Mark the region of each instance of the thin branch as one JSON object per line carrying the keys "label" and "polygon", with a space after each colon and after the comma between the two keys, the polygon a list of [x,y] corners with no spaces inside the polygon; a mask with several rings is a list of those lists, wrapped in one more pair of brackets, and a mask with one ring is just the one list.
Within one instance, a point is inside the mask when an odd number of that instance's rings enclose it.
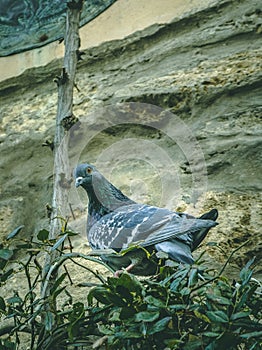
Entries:
{"label": "thin branch", "polygon": [[65,264],[64,266],[63,266],[66,272],[66,273],[71,285],[73,285],[74,284],[72,280],[68,270]]}
{"label": "thin branch", "polygon": [[[30,255],[28,261],[24,264],[24,269],[28,285],[29,294],[30,302],[30,314],[32,315],[34,314],[34,310],[33,303],[34,302],[33,287],[30,274],[29,265],[32,259],[33,259],[33,255]],[[33,321],[31,324],[31,331],[32,337],[31,335],[30,349],[33,349],[35,338],[35,325]]]}
{"label": "thin branch", "polygon": [[222,267],[219,273],[214,277],[207,281],[196,287],[191,290],[190,294],[195,291],[210,283],[211,283],[220,277],[224,271],[226,267],[230,261],[233,255],[250,241],[248,240],[241,245],[232,251],[231,253]]}
{"label": "thin branch", "polygon": [[[73,259],[71,257],[70,260],[71,261],[75,264],[85,269],[95,275],[95,277],[96,277],[101,281],[99,282],[105,283],[105,282],[104,278],[97,273],[96,273],[91,269],[86,266],[83,266],[85,265],[79,263]],[[102,261],[98,260],[95,261],[103,264],[105,264]],[[107,266],[106,266],[107,268],[109,267]],[[110,271],[113,272],[113,271],[114,270]]]}
{"label": "thin branch", "polygon": [[[55,273],[62,264],[68,259],[75,263],[77,263],[72,259],[75,258],[83,258],[83,259],[98,263],[104,266],[113,273],[115,271],[109,267],[102,261],[98,259],[91,257],[91,256],[80,253],[67,253],[56,259],[53,264],[50,268],[46,275],[44,283],[42,289],[42,293],[41,297],[45,299],[47,287],[48,289],[50,279],[53,273]],[[85,266],[81,265],[83,267],[87,270],[93,274],[103,283],[104,283],[104,281],[100,275],[89,268]]]}

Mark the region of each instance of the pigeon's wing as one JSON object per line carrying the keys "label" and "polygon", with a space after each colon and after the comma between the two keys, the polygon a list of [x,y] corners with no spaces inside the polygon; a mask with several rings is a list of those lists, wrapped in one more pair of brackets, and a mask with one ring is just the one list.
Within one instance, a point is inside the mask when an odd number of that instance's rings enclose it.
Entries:
{"label": "pigeon's wing", "polygon": [[142,242],[152,233],[159,230],[171,220],[173,213],[168,210],[146,205],[135,204],[121,207],[114,211],[104,216],[89,229],[88,235],[88,239],[93,249],[103,249],[112,248],[116,250],[120,250],[134,244]]}
{"label": "pigeon's wing", "polygon": [[184,235],[191,233],[193,234],[200,231],[204,229],[208,229],[216,225],[215,221],[207,220],[203,220],[195,218],[180,217],[176,215],[163,227],[161,229],[149,234],[144,243],[141,244],[144,246],[155,245],[155,244],[169,240],[177,237],[182,239]]}
{"label": "pigeon's wing", "polygon": [[138,244],[145,247],[159,243],[182,235],[186,233],[198,231],[201,228],[214,226],[214,223],[208,220],[202,220],[184,217],[165,209],[147,205],[134,204],[132,205],[124,206],[102,217],[96,224],[92,226],[88,233],[89,242],[93,249],[104,249],[111,248],[116,250],[120,250],[129,246]]}
{"label": "pigeon's wing", "polygon": [[[201,243],[205,238],[208,232],[210,227],[208,228],[204,228],[199,231],[193,236],[192,251],[194,251]],[[213,209],[208,212],[202,215],[199,219],[203,220],[207,220],[216,221],[216,220],[218,216],[218,211],[215,209]]]}
{"label": "pigeon's wing", "polygon": [[187,236],[187,234],[181,237],[188,236],[188,240],[186,241],[182,241],[179,239],[174,239],[167,241],[162,242],[155,245],[155,249],[158,251],[161,251],[166,253],[170,259],[180,262],[188,264],[192,264],[195,262],[194,261],[191,250],[191,241],[189,236],[193,236],[189,234]]}

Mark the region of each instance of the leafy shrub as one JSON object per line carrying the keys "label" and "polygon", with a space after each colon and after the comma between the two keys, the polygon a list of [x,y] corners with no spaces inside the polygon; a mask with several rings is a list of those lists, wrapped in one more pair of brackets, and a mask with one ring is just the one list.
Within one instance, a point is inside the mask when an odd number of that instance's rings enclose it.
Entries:
{"label": "leafy shrub", "polygon": [[[87,293],[87,302],[83,303],[74,299],[68,290],[68,272],[59,274],[52,286],[50,294],[47,298],[43,292],[49,280],[41,281],[44,267],[39,263],[38,258],[44,251],[48,253],[55,250],[59,252],[55,264],[49,267],[49,272],[45,276],[50,276],[68,260],[75,262],[80,257],[87,260],[100,261],[90,256],[72,252],[64,254],[63,247],[65,240],[75,233],[65,232],[55,241],[48,241],[48,231],[42,229],[38,235],[38,240],[16,240],[22,226],[11,233],[0,249],[1,284],[8,284],[15,275],[18,267],[24,271],[28,291],[22,298],[16,290],[11,298],[0,297],[0,312],[3,320],[13,322],[0,328],[0,349],[18,349],[25,331],[30,335],[30,349],[44,350],[67,349],[86,349],[97,348],[134,350],[139,349],[181,349],[186,350],[202,349],[209,350],[234,349],[259,350],[262,344],[261,303],[261,285],[252,276],[252,259],[240,272],[239,281],[231,281],[222,275],[225,265],[217,275],[212,270],[208,270],[201,258],[192,266],[177,265],[161,267],[159,275],[151,278],[139,279],[132,275],[124,272],[119,278],[110,277],[106,280],[94,271],[98,284]],[[17,249],[23,249],[26,253],[27,257],[25,262],[14,260]],[[56,301],[61,294],[65,301],[60,309],[56,307]],[[52,305],[48,312],[46,306]],[[13,244],[16,239],[15,249]]]}
{"label": "leafy shrub", "polygon": [[[175,272],[167,272],[165,267],[158,279],[139,281],[132,275],[124,274],[119,278],[109,278],[105,285],[93,288],[88,296],[89,304],[94,307],[90,311],[101,333],[108,336],[109,349],[150,349],[164,349],[168,348],[175,349],[235,349],[239,348],[252,349],[258,349],[262,333],[262,325],[258,323],[261,318],[261,300],[255,292],[258,286],[256,282],[251,281],[252,273],[249,262],[240,273],[240,282],[232,284],[224,277],[213,278],[206,272],[203,265],[195,266],[178,266]],[[100,302],[97,306],[96,301]]]}

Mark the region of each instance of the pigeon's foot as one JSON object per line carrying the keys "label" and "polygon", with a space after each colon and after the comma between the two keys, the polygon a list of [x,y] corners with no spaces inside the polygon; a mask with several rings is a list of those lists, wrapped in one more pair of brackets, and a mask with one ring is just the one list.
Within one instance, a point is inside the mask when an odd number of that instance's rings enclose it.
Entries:
{"label": "pigeon's foot", "polygon": [[114,276],[115,278],[119,278],[120,276],[124,271],[122,270],[118,270],[114,272]]}
{"label": "pigeon's foot", "polygon": [[136,264],[132,263],[126,268],[121,270],[119,270],[115,271],[114,276],[114,277],[119,278],[123,272],[129,272],[134,268]]}

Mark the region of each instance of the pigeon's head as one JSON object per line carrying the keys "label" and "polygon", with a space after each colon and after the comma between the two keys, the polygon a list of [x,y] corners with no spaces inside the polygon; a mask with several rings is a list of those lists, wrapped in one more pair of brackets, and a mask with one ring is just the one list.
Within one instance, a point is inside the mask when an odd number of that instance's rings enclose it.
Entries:
{"label": "pigeon's head", "polygon": [[75,184],[76,188],[80,186],[84,188],[88,196],[91,203],[95,202],[99,206],[103,207],[104,213],[115,209],[123,205],[135,203],[131,200],[112,184],[97,170],[95,166],[88,164],[81,164],[76,167],[74,172]]}
{"label": "pigeon's head", "polygon": [[87,188],[92,182],[93,176],[97,173],[98,173],[96,169],[93,165],[87,164],[81,164],[77,166],[74,172],[75,184],[76,187],[83,186],[81,187]]}

